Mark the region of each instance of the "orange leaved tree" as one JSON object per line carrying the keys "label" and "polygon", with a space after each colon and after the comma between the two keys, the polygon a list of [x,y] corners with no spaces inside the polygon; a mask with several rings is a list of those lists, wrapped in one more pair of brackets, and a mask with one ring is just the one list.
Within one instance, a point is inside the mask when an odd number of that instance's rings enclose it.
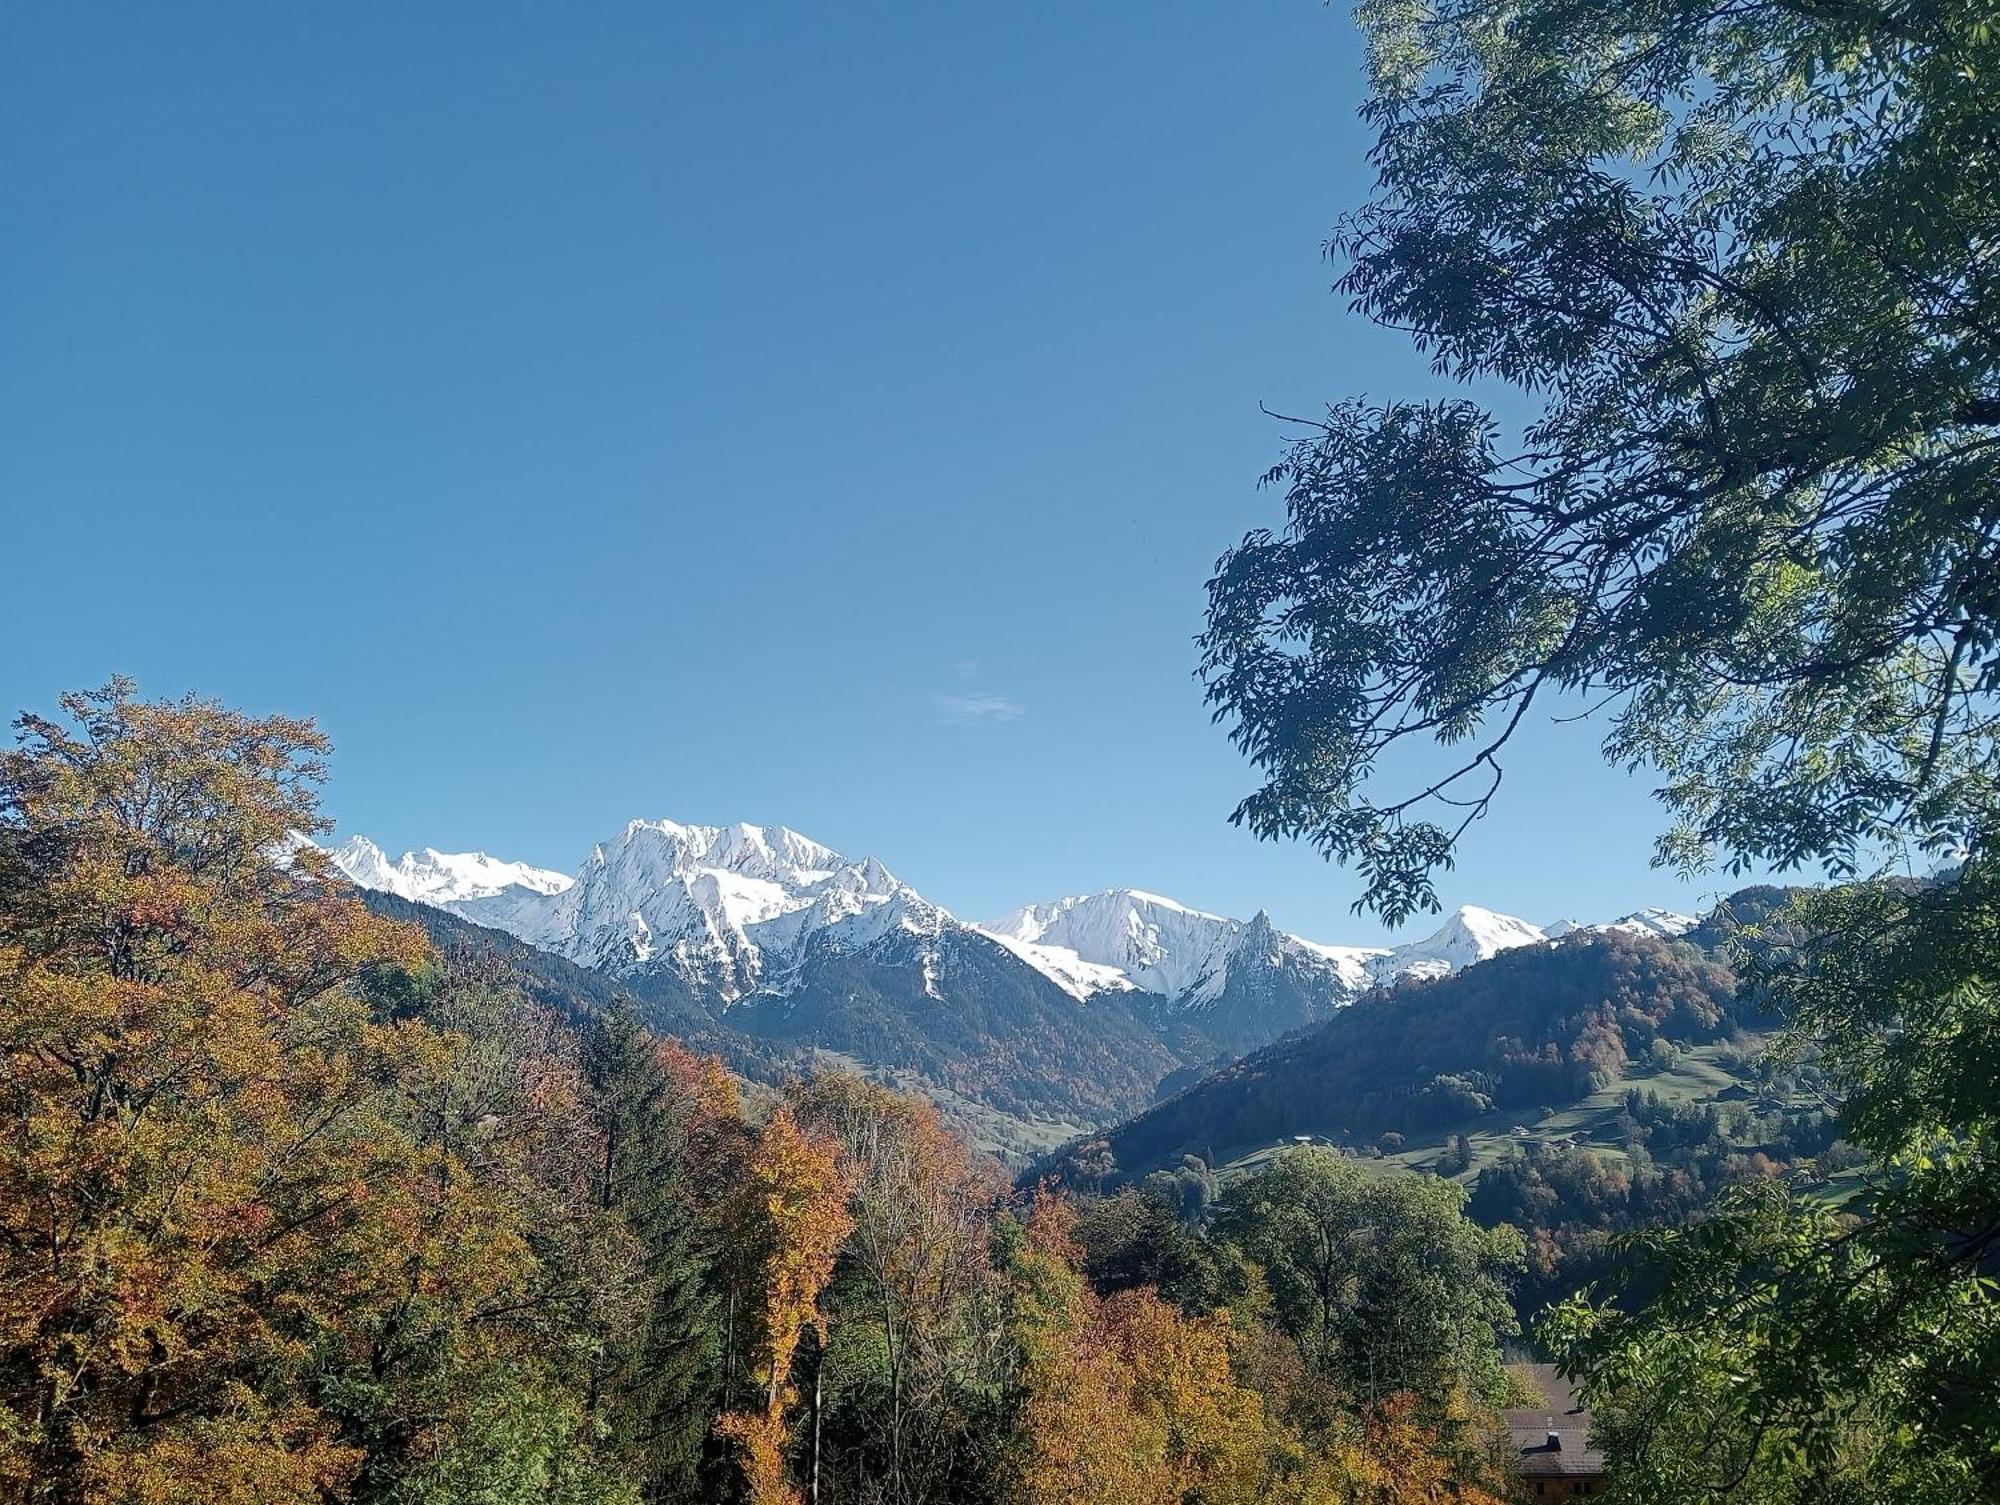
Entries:
{"label": "orange leaved tree", "polygon": [[325,880],[317,851],[288,852],[297,834],[323,828],[314,806],[325,741],[308,721],[248,717],[199,699],[144,704],[120,681],[62,699],[67,722],[21,717],[17,748],[0,754],[0,1501],[315,1501],[342,1490],[364,1461],[317,1403],[308,1373],[378,1296],[381,1262],[395,1255],[423,1194],[387,1086],[437,1065],[438,1036],[373,1022],[355,984],[368,967],[421,961],[421,935],[378,918]]}
{"label": "orange leaved tree", "polygon": [[1064,1203],[1038,1199],[1016,1258],[1022,1363],[1018,1491],[1027,1505],[1175,1505],[1187,1498],[1248,1504],[1265,1497],[1271,1430],[1260,1397],[1233,1377],[1227,1316],[1188,1319],[1145,1288],[1099,1299],[1084,1281],[1071,1231],[1075,1213]]}
{"label": "orange leaved tree", "polygon": [[1302,1359],[1292,1341],[1249,1314],[1187,1315],[1145,1286],[1099,1297],[1083,1277],[1070,1206],[1045,1196],[1037,1199],[1011,1260],[1020,1366],[1013,1484],[1024,1505],[1258,1505],[1500,1505],[1480,1470],[1468,1471],[1441,1438],[1421,1425],[1407,1396],[1354,1415]]}

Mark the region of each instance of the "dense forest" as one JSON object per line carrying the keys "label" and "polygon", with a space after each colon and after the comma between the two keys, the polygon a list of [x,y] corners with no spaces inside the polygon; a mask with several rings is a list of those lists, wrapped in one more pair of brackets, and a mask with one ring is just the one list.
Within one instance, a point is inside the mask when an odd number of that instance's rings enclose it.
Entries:
{"label": "dense forest", "polygon": [[[119,686],[66,699],[69,723],[24,717],[22,746],[0,761],[0,917],[6,1132],[0,1143],[0,1498],[28,1501],[380,1501],[967,1500],[1385,1500],[1421,1479],[1436,1498],[1493,1499],[1506,1478],[1481,1416],[1505,1392],[1496,1345],[1514,1327],[1503,1286],[1519,1241],[1467,1222],[1459,1193],[1421,1181],[1378,1183],[1332,1155],[1289,1165],[1215,1237],[1195,1233],[1205,1278],[1167,1291],[1122,1277],[1102,1249],[1108,1217],[1044,1195],[1017,1196],[921,1103],[839,1074],[794,1078],[750,1112],[725,1066],[642,1030],[621,998],[550,997],[551,980],[490,949],[437,949],[421,929],[372,912],[291,836],[313,830],[322,741],[307,723],[251,719],[203,701],[146,704]],[[1336,1310],[1320,1299],[1314,1240],[1367,1227],[1375,1240]],[[1318,1234],[1294,1221],[1309,1193]]]}

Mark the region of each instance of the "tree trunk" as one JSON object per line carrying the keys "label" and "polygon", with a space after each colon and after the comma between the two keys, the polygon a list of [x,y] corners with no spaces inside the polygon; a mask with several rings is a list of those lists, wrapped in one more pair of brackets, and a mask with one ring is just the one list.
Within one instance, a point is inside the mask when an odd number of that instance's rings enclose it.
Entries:
{"label": "tree trunk", "polygon": [[820,1491],[822,1383],[824,1359],[824,1346],[818,1346],[815,1355],[811,1421],[812,1431],[809,1494],[810,1505],[820,1505]]}

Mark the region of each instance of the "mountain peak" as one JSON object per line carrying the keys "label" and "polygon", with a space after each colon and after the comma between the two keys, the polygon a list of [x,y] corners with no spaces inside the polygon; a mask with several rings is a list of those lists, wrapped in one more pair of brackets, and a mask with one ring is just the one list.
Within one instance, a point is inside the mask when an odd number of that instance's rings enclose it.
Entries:
{"label": "mountain peak", "polygon": [[1321,946],[1277,930],[1265,911],[1246,922],[1208,913],[1141,889],[1116,888],[1027,906],[981,928],[1079,996],[1113,987],[1157,995],[1175,1009],[1205,1006],[1223,995],[1241,968],[1293,964],[1322,977],[1329,1000],[1345,1001],[1367,983],[1352,949]]}
{"label": "mountain peak", "polygon": [[503,861],[481,852],[452,854],[426,847],[391,860],[380,846],[366,836],[356,834],[330,850],[332,865],[360,886],[392,893],[406,899],[440,906],[493,898],[515,891],[539,895],[557,895],[572,884],[568,876],[522,863]]}
{"label": "mountain peak", "polygon": [[1542,928],[1522,919],[1476,905],[1462,905],[1446,918],[1442,925],[1426,938],[1393,949],[1386,960],[1390,976],[1405,972],[1460,968],[1487,959],[1501,951],[1545,942],[1550,938]]}
{"label": "mountain peak", "polygon": [[787,827],[745,823],[705,826],[664,819],[634,819],[615,837],[595,845],[574,880],[474,853],[446,854],[429,849],[391,863],[364,837],[338,848],[333,861],[358,883],[443,907],[578,962],[616,973],[666,969],[730,1003],[784,975],[813,938],[825,934],[835,946],[860,947],[891,933],[932,934],[955,920],[911,891],[874,857],[855,862]]}
{"label": "mountain peak", "polygon": [[837,852],[789,828],[739,822],[725,826],[686,824],[669,819],[628,821],[620,837],[596,850],[600,854],[612,848],[646,847],[665,851],[676,865],[687,868],[711,867],[777,880],[789,875],[824,874],[851,864]]}
{"label": "mountain peak", "polygon": [[[659,818],[628,820],[618,834],[594,846],[574,879],[479,852],[448,853],[429,846],[392,860],[367,836],[350,837],[331,852],[332,863],[357,883],[450,910],[584,965],[621,975],[669,973],[722,1008],[763,996],[797,997],[822,959],[863,957],[895,967],[924,956],[922,997],[949,1003],[932,969],[940,947],[975,930],[1078,1002],[1113,993],[1141,995],[1134,1005],[1161,1028],[1183,1029],[1244,1049],[1349,1002],[1367,989],[1409,975],[1438,975],[1562,933],[1477,905],[1461,905],[1426,938],[1391,949],[1323,944],[1282,931],[1261,907],[1246,920],[1211,914],[1142,888],[1121,887],[1029,905],[983,927],[968,927],[903,883],[875,856],[851,859],[785,825],[704,825]],[[1597,928],[1676,934],[1687,918],[1649,909]]]}
{"label": "mountain peak", "polygon": [[1574,933],[1620,932],[1672,938],[1682,935],[1701,923],[1697,916],[1658,907],[1649,907],[1628,914],[1616,920],[1593,924],[1583,924],[1567,919],[1557,921],[1545,928],[1546,937],[1554,939]]}

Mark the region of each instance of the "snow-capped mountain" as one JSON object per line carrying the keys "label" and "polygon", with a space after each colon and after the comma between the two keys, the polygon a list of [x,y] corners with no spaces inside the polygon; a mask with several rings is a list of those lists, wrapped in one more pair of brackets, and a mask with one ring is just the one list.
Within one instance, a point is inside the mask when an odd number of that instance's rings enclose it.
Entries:
{"label": "snow-capped mountain", "polygon": [[618,838],[594,848],[571,887],[562,894],[503,925],[531,943],[614,973],[666,969],[716,991],[726,1003],[758,990],[778,991],[816,936],[856,950],[892,930],[933,937],[950,918],[871,858],[852,861],[786,827],[684,825],[664,820],[630,822]]}
{"label": "snow-capped mountain", "polygon": [[1325,946],[1275,929],[1263,914],[1251,921],[1235,920],[1189,908],[1167,898],[1134,889],[1117,889],[1024,907],[981,928],[1080,998],[1105,989],[1126,989],[1155,994],[1180,1007],[1197,1008],[1223,996],[1235,968],[1288,961],[1321,973],[1331,991],[1352,996],[1371,982],[1370,962],[1384,953],[1368,948]]}
{"label": "snow-capped mountain", "polygon": [[1248,922],[1205,913],[1140,890],[1119,889],[1024,907],[982,928],[1080,997],[1111,987],[1158,994],[1180,1008],[1197,1009],[1216,1000],[1248,969],[1285,964],[1318,976],[1333,1001],[1346,1001],[1369,988],[1408,975],[1440,975],[1514,947],[1545,942],[1557,934],[1517,918],[1474,906],[1460,907],[1430,936],[1393,948],[1330,945],[1275,929],[1263,913]]}
{"label": "snow-capped mountain", "polygon": [[[443,901],[436,906],[618,979],[654,1018],[705,1020],[715,1046],[754,1067],[781,1060],[800,1070],[828,1054],[931,1094],[983,1142],[1022,1151],[1066,1137],[1083,1124],[1106,1122],[1148,1102],[1160,1081],[1191,1063],[1115,992],[1087,1005],[1002,944],[923,898],[873,858],[853,860],[784,827],[690,825],[639,820],[592,850],[573,880],[550,892],[520,886]],[[334,853],[335,865],[363,886],[386,887],[398,871],[351,844]]]}
{"label": "snow-capped mountain", "polygon": [[1572,933],[1593,933],[1620,932],[1670,938],[1684,935],[1701,923],[1699,917],[1658,907],[1649,907],[1632,913],[1616,920],[1594,924],[1583,924],[1569,920],[1559,920],[1545,928],[1546,938],[1553,940]]}
{"label": "snow-capped mountain", "polygon": [[439,907],[497,896],[516,889],[539,895],[557,894],[568,888],[573,880],[562,874],[517,862],[502,861],[481,852],[449,854],[428,847],[419,852],[406,852],[394,860],[366,836],[354,836],[328,852],[333,864],[358,885]]}
{"label": "snow-capped mountain", "polygon": [[1681,912],[1649,906],[1615,921],[1591,928],[1600,930],[1615,931],[1671,937],[1683,935],[1701,923],[1699,917]]}
{"label": "snow-capped mountain", "polygon": [[[812,941],[857,950],[891,930],[933,938],[952,919],[871,858],[854,862],[786,827],[684,825],[670,820],[634,820],[617,837],[594,848],[574,879],[476,856],[456,859],[432,852],[388,865],[372,842],[359,837],[332,852],[333,862],[356,883],[442,907],[569,959],[616,975],[668,971],[728,1004],[756,991],[780,992]],[[453,886],[433,874],[486,879]]]}
{"label": "snow-capped mountain", "polygon": [[480,853],[452,854],[429,848],[392,860],[365,835],[331,849],[332,863],[359,885],[453,911],[579,963],[618,975],[670,972],[727,1005],[754,995],[783,995],[797,985],[800,966],[815,945],[856,952],[890,933],[934,939],[952,928],[984,935],[1079,1001],[1115,991],[1149,995],[1183,1015],[1210,1010],[1233,989],[1278,969],[1333,1007],[1397,977],[1441,975],[1518,946],[1548,942],[1577,930],[1618,930],[1672,937],[1695,925],[1693,916],[1651,908],[1593,927],[1562,920],[1546,927],[1473,905],[1457,909],[1428,937],[1391,948],[1325,944],[1279,930],[1262,914],[1245,921],[1208,913],[1142,890],[1123,888],[1029,905],[982,926],[967,926],[902,882],[873,856],[856,861],[784,826],[708,826],[637,819],[592,851],[574,878]]}
{"label": "snow-capped mountain", "polygon": [[1436,977],[1518,946],[1543,943],[1551,937],[1527,921],[1468,905],[1451,915],[1435,933],[1397,948],[1328,945],[1279,930],[1262,911],[1247,922],[1206,913],[1140,890],[1116,889],[1022,908],[985,926],[985,931],[1081,1000],[1120,990],[1152,1001],[1146,1015],[1181,1048],[1198,1052],[1204,1042],[1231,1054],[1247,1051],[1292,1030],[1324,1019],[1371,988],[1407,976]]}
{"label": "snow-capped mountain", "polygon": [[[331,849],[332,863],[357,884],[446,909],[579,963],[617,975],[670,973],[725,1006],[756,996],[785,996],[799,985],[802,965],[816,946],[854,953],[890,934],[933,940],[952,929],[984,935],[1078,1001],[1124,991],[1159,999],[1158,1013],[1188,1016],[1231,1012],[1217,1006],[1246,988],[1258,997],[1234,999],[1235,1010],[1267,1007],[1276,974],[1318,1014],[1398,977],[1441,975],[1517,946],[1542,943],[1583,927],[1674,936],[1695,923],[1689,916],[1652,908],[1597,927],[1561,922],[1545,927],[1477,906],[1462,906],[1427,937],[1392,948],[1332,945],[1279,930],[1262,914],[1245,921],[1200,911],[1159,895],[1125,888],[1028,905],[984,926],[967,926],[902,882],[873,856],[856,861],[784,826],[702,826],[666,820],[636,820],[592,851],[574,878],[480,853],[450,854],[428,848],[393,860],[364,835]],[[1281,1019],[1232,1021],[1221,1032],[1232,1039],[1276,1033],[1299,1022],[1294,1006]]]}
{"label": "snow-capped mountain", "polygon": [[[1118,889],[1027,906],[985,926],[967,924],[918,893],[873,857],[849,858],[786,827],[636,820],[592,850],[573,877],[479,853],[412,852],[393,860],[364,836],[331,848],[330,863],[358,885],[443,910],[617,979],[661,1019],[805,1064],[826,1051],[920,1087],[947,1105],[978,1104],[971,1118],[1016,1148],[1142,1107],[1160,1084],[1323,1021],[1371,988],[1407,976],[1436,977],[1515,947],[1549,942],[1565,931],[1471,906],[1453,913],[1431,936],[1393,948],[1322,944],[1278,929],[1262,911],[1246,921],[1204,912],[1138,889]],[[1603,927],[1674,935],[1689,922],[1665,911],[1643,911]]]}
{"label": "snow-capped mountain", "polygon": [[1525,920],[1469,904],[1454,911],[1435,932],[1425,938],[1397,947],[1380,956],[1374,963],[1375,979],[1385,982],[1406,974],[1440,975],[1478,962],[1515,947],[1543,943],[1553,938],[1548,931]]}

